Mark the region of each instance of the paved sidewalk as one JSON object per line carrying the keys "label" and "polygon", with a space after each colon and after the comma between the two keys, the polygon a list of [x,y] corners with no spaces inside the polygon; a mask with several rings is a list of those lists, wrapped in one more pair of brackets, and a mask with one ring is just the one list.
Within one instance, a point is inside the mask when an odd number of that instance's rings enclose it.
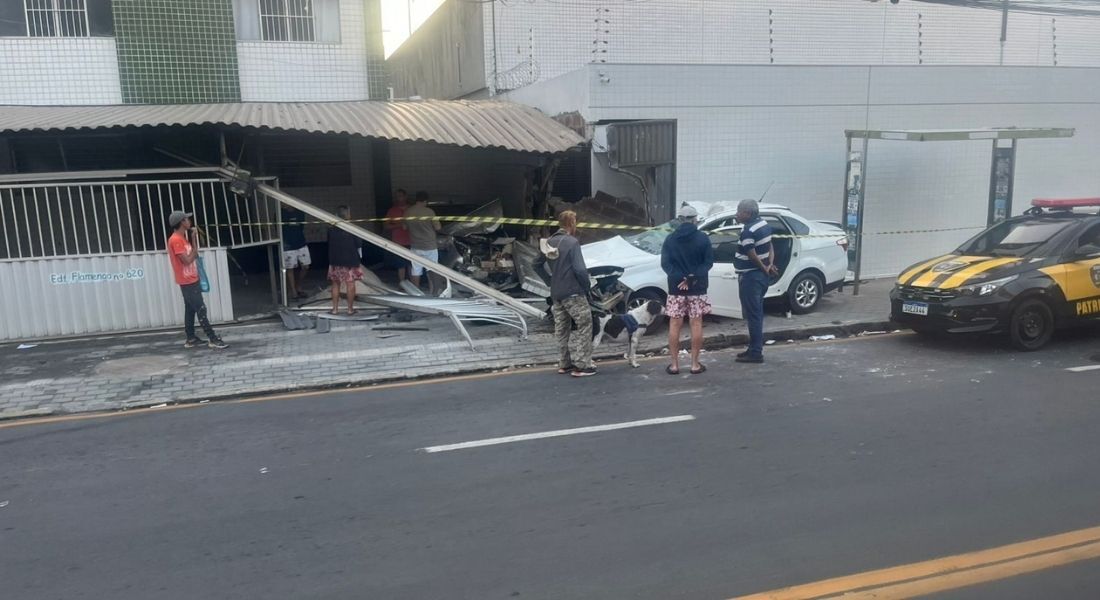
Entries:
{"label": "paved sidewalk", "polygon": [[[336,322],[328,335],[309,330],[288,332],[276,321],[222,328],[223,337],[232,345],[228,350],[184,349],[179,331],[45,343],[20,351],[16,343],[0,347],[0,419],[66,413],[113,410],[220,399],[287,391],[358,385],[556,363],[556,349],[549,322],[533,323],[530,338],[521,342],[512,328],[470,325],[476,348],[471,350],[448,320],[431,318],[403,324],[387,319],[369,322]],[[769,315],[765,325],[768,337],[779,343],[821,334],[852,334],[885,328],[889,309],[887,297],[892,281],[866,283],[857,298],[850,291],[826,296],[815,313],[804,316]],[[713,318],[706,326],[707,348],[729,347],[746,342],[744,321]],[[666,344],[664,329],[643,339],[642,352],[658,353]],[[597,358],[621,358],[626,346],[608,342],[598,347]],[[430,331],[379,331],[378,326],[429,327]],[[629,369],[618,362],[603,369]]]}

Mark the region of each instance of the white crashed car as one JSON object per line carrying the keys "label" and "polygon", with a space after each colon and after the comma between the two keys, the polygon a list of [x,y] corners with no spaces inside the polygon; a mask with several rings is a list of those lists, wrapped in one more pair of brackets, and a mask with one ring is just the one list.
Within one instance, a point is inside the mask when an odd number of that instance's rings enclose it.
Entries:
{"label": "white crashed car", "polygon": [[[792,312],[802,314],[812,312],[824,294],[840,288],[844,283],[848,265],[847,251],[848,241],[843,231],[834,225],[808,220],[780,205],[761,204],[760,213],[777,235],[820,236],[800,238],[778,238],[774,240],[777,263],[781,273],[779,278],[768,290],[766,298],[786,297]],[[619,281],[629,289],[628,306],[632,308],[652,299],[663,303],[667,296],[667,279],[660,265],[660,253],[663,242],[676,225],[676,221],[638,233],[616,237],[582,246],[587,268],[614,266],[625,270]],[[709,296],[716,315],[737,318],[742,317],[738,291],[738,278],[734,269],[733,260],[741,227],[735,220],[736,209],[728,209],[700,218],[699,228],[710,236],[714,249],[715,263],[709,275]]]}

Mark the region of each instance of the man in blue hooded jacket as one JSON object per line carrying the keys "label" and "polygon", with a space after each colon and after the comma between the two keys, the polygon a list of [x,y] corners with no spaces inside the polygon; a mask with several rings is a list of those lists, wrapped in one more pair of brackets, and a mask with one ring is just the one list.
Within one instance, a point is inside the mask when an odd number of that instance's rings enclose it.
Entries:
{"label": "man in blue hooded jacket", "polygon": [[669,348],[671,363],[665,370],[670,374],[678,374],[680,370],[679,359],[680,335],[684,318],[689,318],[692,337],[691,346],[691,374],[700,374],[706,370],[699,360],[703,339],[703,317],[711,312],[711,306],[707,294],[709,282],[708,274],[713,264],[713,250],[709,238],[697,228],[697,210],[684,203],[676,213],[680,224],[666,239],[662,247],[661,258],[662,267],[668,278],[668,295],[665,312],[669,319]]}

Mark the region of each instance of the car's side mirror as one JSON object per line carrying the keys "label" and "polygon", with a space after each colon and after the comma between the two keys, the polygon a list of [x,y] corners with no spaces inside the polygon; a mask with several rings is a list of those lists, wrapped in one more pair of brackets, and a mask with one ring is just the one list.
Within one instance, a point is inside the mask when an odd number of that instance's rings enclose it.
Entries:
{"label": "car's side mirror", "polygon": [[1100,245],[1094,244],[1086,244],[1077,248],[1076,252],[1074,253],[1077,258],[1093,258],[1100,257]]}

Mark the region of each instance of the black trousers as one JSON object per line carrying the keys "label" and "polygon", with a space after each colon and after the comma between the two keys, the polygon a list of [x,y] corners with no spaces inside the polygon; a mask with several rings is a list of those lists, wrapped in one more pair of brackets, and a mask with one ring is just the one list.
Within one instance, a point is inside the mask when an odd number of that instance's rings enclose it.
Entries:
{"label": "black trousers", "polygon": [[187,339],[195,339],[195,316],[209,339],[218,338],[208,319],[207,313],[199,282],[195,283],[180,286],[185,306],[185,330]]}

